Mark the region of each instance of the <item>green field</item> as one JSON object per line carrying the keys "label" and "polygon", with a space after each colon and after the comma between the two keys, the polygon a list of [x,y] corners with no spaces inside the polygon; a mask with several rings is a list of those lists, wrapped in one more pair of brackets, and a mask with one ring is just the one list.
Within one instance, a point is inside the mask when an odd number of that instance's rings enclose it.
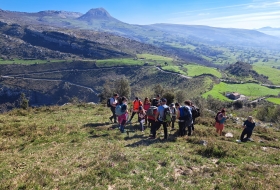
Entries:
{"label": "green field", "polygon": [[183,67],[187,68],[187,75],[192,77],[194,76],[198,76],[204,74],[210,74],[215,76],[219,78],[223,77],[222,76],[221,74],[217,69],[203,66],[199,65],[186,65]]}
{"label": "green field", "polygon": [[162,69],[165,70],[179,73],[184,75],[188,75],[187,74],[186,72],[182,70],[180,66],[169,65],[167,66],[163,66]]}
{"label": "green field", "polygon": [[141,65],[145,64],[145,60],[135,60],[131,58],[124,58],[122,59],[109,59],[101,60],[97,60],[97,66],[101,67],[118,66],[126,66]]}
{"label": "green field", "polygon": [[19,59],[9,60],[4,60],[0,59],[0,64],[42,64],[50,62],[62,62],[66,60],[48,60],[50,61],[46,60],[23,60]]}
{"label": "green field", "polygon": [[229,84],[222,82],[219,84],[214,86],[213,89],[208,92],[203,94],[204,99],[205,98],[209,95],[213,96],[214,98],[219,99],[223,101],[230,101],[225,95],[226,92],[237,92],[246,96],[250,98],[248,99],[254,99],[259,97],[263,97],[269,95],[277,95],[280,93],[280,89],[272,89],[262,86],[258,84],[253,83],[239,84]]}
{"label": "green field", "polygon": [[[137,190],[148,189],[162,190],[167,189],[173,190],[198,189],[208,190],[217,189],[280,189],[279,146],[280,132],[272,128],[255,127],[252,138],[256,141],[239,144],[235,142],[242,130],[228,120],[225,126],[225,132],[231,132],[235,138],[228,138],[224,136],[217,136],[210,121],[214,118],[198,118],[193,136],[185,137],[178,137],[176,131],[169,131],[169,140],[163,140],[163,128],[158,129],[156,139],[149,139],[150,130],[132,132],[128,135],[120,133],[116,126],[108,122],[110,114],[109,108],[99,105],[80,104],[76,105],[46,107],[24,110],[14,110],[5,114],[0,114],[0,183],[0,189],[94,189],[98,190],[117,189],[133,189]],[[127,129],[138,129],[139,125],[134,116],[133,124],[127,126]],[[207,145],[201,144],[202,139]],[[178,129],[177,123],[174,128]]]}
{"label": "green field", "polygon": [[280,105],[280,98],[267,98],[266,100],[275,104],[276,104]]}
{"label": "green field", "polygon": [[158,65],[158,64],[162,65],[166,62],[169,64],[171,64],[173,60],[172,58],[168,57],[161,56],[157,55],[147,54],[137,54],[137,58],[139,59],[128,58],[116,59],[111,59],[97,60],[97,66],[101,66],[99,67],[106,66],[128,66],[143,65],[146,63],[148,63],[148,65]]}
{"label": "green field", "polygon": [[276,85],[280,85],[280,70],[278,69],[266,66],[253,66],[253,69],[258,73],[268,77],[268,78],[272,83]]}

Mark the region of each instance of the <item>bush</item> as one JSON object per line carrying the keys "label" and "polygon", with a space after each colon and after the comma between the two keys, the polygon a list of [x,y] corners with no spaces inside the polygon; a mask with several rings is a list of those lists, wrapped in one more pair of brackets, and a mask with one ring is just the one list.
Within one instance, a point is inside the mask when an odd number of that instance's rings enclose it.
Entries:
{"label": "bush", "polygon": [[167,105],[169,105],[174,102],[175,96],[176,95],[172,92],[167,92],[162,96],[167,99]]}
{"label": "bush", "polygon": [[29,106],[29,101],[26,97],[24,93],[23,92],[20,96],[20,101],[19,99],[20,107],[20,108],[25,109],[27,109]]}

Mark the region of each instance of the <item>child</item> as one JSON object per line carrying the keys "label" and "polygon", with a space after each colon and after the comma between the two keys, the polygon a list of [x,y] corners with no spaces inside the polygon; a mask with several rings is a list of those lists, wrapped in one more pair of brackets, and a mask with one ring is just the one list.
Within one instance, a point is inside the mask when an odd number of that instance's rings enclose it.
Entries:
{"label": "child", "polygon": [[222,133],[222,132],[224,128],[224,123],[227,118],[225,115],[226,112],[225,109],[222,109],[221,111],[217,113],[215,120],[216,120],[215,127],[216,127],[216,131],[221,137]]}
{"label": "child", "polygon": [[124,128],[127,121],[128,115],[127,100],[127,98],[126,97],[122,97],[121,100],[121,110],[122,114],[118,116],[118,120],[120,127],[120,132],[123,133],[125,132]]}
{"label": "child", "polygon": [[[240,137],[240,140],[236,141],[239,142],[246,142],[249,141],[247,140],[252,141],[250,138],[252,134],[253,130],[255,126],[255,123],[252,117],[253,116],[249,116],[246,121],[245,121],[243,125],[244,129]],[[243,137],[246,135],[246,138]]]}
{"label": "child", "polygon": [[144,126],[145,118],[146,114],[145,111],[141,105],[139,108],[138,117],[138,121],[140,124],[140,129],[143,133],[144,131]]}

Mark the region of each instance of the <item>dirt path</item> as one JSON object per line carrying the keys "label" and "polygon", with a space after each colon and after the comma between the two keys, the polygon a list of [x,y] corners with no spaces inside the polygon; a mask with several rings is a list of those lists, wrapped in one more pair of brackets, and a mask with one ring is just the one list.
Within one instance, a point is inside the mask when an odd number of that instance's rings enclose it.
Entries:
{"label": "dirt path", "polygon": [[[85,86],[73,83],[68,81],[63,80],[49,79],[35,78],[25,77],[21,77],[23,78],[18,78],[16,79],[27,80],[39,81],[54,82],[65,82],[71,85],[87,89],[88,90],[95,94],[97,97],[99,94],[99,92],[92,88]],[[2,76],[2,78],[10,79],[14,79],[14,76]]]}

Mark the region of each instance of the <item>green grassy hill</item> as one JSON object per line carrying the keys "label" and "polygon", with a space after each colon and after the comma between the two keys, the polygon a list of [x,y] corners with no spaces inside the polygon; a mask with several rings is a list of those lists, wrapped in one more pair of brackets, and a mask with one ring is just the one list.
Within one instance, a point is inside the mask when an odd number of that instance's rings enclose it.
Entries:
{"label": "green grassy hill", "polygon": [[268,78],[272,83],[276,85],[280,85],[280,70],[275,68],[272,68],[268,66],[253,66],[254,70],[258,72],[258,73],[268,77]]}
{"label": "green grassy hill", "polygon": [[[208,121],[209,125],[196,125],[194,136],[176,138],[176,132],[172,131],[167,141],[162,141],[162,128],[158,132],[158,138],[154,140],[148,140],[149,130],[122,135],[117,129],[108,130],[113,126],[108,121],[109,113],[108,108],[98,105],[70,105],[62,107],[47,107],[25,110],[14,110],[8,113],[0,115],[0,167],[0,189],[133,189],[249,189],[280,189],[280,184],[279,180],[280,174],[279,144],[280,132],[272,129],[256,127],[253,136],[255,142],[240,144],[235,142],[242,130],[239,125],[235,125],[230,122],[226,123],[225,132],[232,132],[235,138],[217,137],[210,121],[214,118],[201,118],[198,122]],[[127,128],[137,128],[138,124],[134,123]],[[199,144],[203,140],[208,142],[206,146]]]}
{"label": "green grassy hill", "polygon": [[213,89],[208,92],[204,93],[203,96],[204,97],[206,98],[209,95],[213,96],[215,98],[225,101],[230,101],[225,95],[226,92],[237,92],[244,95],[250,97],[248,98],[252,99],[260,97],[263,97],[268,95],[272,95],[276,96],[280,93],[280,89],[272,89],[262,86],[258,84],[253,83],[239,84],[229,84],[222,82],[214,86]]}

